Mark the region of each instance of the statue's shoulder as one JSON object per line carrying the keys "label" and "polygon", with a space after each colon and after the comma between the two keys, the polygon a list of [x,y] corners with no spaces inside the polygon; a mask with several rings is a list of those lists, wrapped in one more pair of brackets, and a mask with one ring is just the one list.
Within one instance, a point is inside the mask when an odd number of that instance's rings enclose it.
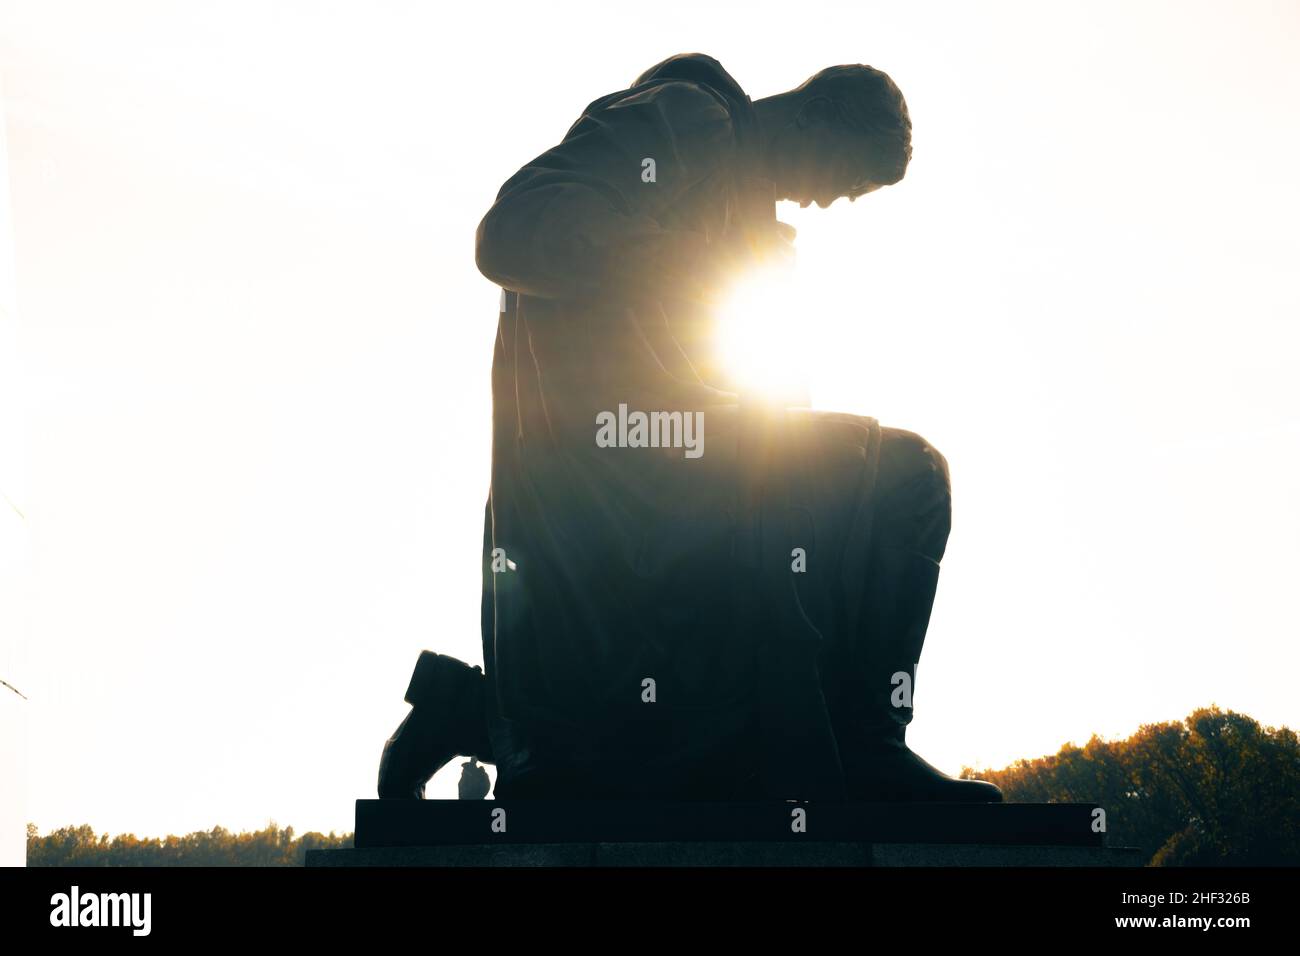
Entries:
{"label": "statue's shoulder", "polygon": [[702,53],[683,53],[671,56],[644,71],[633,83],[633,87],[645,83],[663,80],[678,80],[692,82],[712,90],[724,98],[747,98],[739,83],[729,74],[717,59]]}
{"label": "statue's shoulder", "polygon": [[672,125],[732,124],[733,105],[709,86],[693,80],[667,77],[653,79],[599,98],[588,105],[570,129],[569,135],[580,132],[593,121],[605,121],[621,112],[628,113],[649,109],[657,111]]}
{"label": "statue's shoulder", "polygon": [[641,73],[628,88],[604,95],[589,103],[569,132],[576,132],[587,120],[608,111],[640,105],[655,105],[672,119],[735,123],[744,123],[752,112],[752,103],[744,91],[715,58],[702,53],[682,53],[668,57]]}

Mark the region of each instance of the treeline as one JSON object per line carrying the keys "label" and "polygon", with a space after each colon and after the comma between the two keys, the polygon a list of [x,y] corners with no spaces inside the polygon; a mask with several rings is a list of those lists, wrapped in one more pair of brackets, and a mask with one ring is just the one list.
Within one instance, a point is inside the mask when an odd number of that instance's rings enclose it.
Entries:
{"label": "treeline", "polygon": [[[1300,746],[1295,732],[1285,727],[1265,728],[1248,716],[1212,707],[1197,710],[1183,721],[1146,725],[1125,740],[1107,741],[1094,736],[1083,748],[1068,743],[1056,755],[1021,761],[998,772],[963,769],[962,776],[991,780],[1003,789],[1007,802],[1090,802],[1106,808],[1109,844],[1144,848],[1153,866],[1300,865]],[[261,831],[233,833],[223,828],[163,838],[96,835],[90,826],[67,827],[40,837],[34,825],[28,824],[28,866],[302,866],[308,849],[351,847],[354,835],[310,832],[296,838],[292,827],[281,828],[273,823]]]}
{"label": "treeline", "polygon": [[1287,728],[1265,728],[1248,716],[1212,707],[1196,710],[1183,721],[1145,725],[1126,740],[1106,741],[1094,735],[1083,748],[1068,743],[1055,755],[1019,762],[998,772],[963,769],[961,775],[989,780],[1001,787],[1008,802],[1092,802],[1106,809],[1108,842],[1114,846],[1137,846],[1145,849],[1153,866],[1300,866],[1300,749],[1295,732]]}
{"label": "treeline", "polygon": [[164,838],[138,838],[132,833],[111,838],[106,834],[97,836],[89,825],[61,828],[41,837],[32,823],[27,825],[27,866],[114,866],[131,867],[198,866],[303,866],[307,850],[352,847],[353,833],[337,835],[332,831],[327,835],[312,831],[295,838],[293,826],[282,828],[272,822],[259,831],[234,833],[220,826],[182,836],[170,835]]}

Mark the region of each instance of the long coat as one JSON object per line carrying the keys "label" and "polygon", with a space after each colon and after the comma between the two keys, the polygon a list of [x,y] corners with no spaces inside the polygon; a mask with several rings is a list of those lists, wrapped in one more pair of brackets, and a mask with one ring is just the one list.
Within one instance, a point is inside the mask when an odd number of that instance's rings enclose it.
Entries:
{"label": "long coat", "polygon": [[[752,427],[716,356],[710,303],[753,231],[775,220],[772,184],[758,175],[758,125],[751,100],[714,58],[692,53],[671,58],[645,72],[631,87],[591,102],[560,143],[531,161],[506,182],[477,230],[476,259],[481,272],[503,289],[493,365],[493,463],[484,539],[484,658],[500,712],[492,731],[501,784],[541,764],[555,763],[622,780],[635,793],[677,796],[719,793],[719,776],[733,777],[743,743],[765,733],[762,698],[778,684],[817,695],[817,660],[855,634],[880,436],[874,418],[794,411],[778,425]],[[660,447],[637,447],[636,413],[680,413],[683,424],[702,423],[702,436],[676,431],[677,418],[658,418]],[[806,572],[792,571],[795,547],[804,549]]]}

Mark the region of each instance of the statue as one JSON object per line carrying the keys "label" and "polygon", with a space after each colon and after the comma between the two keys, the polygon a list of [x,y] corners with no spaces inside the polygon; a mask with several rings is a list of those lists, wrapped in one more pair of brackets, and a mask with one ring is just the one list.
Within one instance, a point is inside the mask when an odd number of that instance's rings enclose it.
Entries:
{"label": "statue", "polygon": [[561,141],[508,179],[477,230],[479,271],[503,289],[493,365],[493,466],[483,537],[482,669],[427,650],[420,655],[405,698],[413,708],[383,749],[379,797],[421,798],[428,778],[458,754],[497,764],[496,798],[824,799],[828,800],[996,802],[1002,793],[989,782],[949,778],[905,744],[918,665],[950,526],[950,483],[945,457],[920,436],[864,416],[761,406],[728,377],[712,334],[717,302],[735,275],[788,260],[794,231],[774,218],[778,198],[825,208],[901,181],[911,156],[911,122],[902,94],[886,74],[861,64],[826,68],[792,91],[753,101],[713,57],[683,53],[588,106]]}

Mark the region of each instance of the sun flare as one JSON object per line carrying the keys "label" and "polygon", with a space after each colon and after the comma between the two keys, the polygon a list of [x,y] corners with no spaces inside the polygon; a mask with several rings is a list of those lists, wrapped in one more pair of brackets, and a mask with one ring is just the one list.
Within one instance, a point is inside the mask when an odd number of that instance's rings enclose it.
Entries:
{"label": "sun flare", "polygon": [[718,347],[726,370],[742,390],[766,401],[793,406],[809,405],[810,326],[813,313],[806,295],[802,295],[795,271],[764,271],[739,279],[717,312]]}

